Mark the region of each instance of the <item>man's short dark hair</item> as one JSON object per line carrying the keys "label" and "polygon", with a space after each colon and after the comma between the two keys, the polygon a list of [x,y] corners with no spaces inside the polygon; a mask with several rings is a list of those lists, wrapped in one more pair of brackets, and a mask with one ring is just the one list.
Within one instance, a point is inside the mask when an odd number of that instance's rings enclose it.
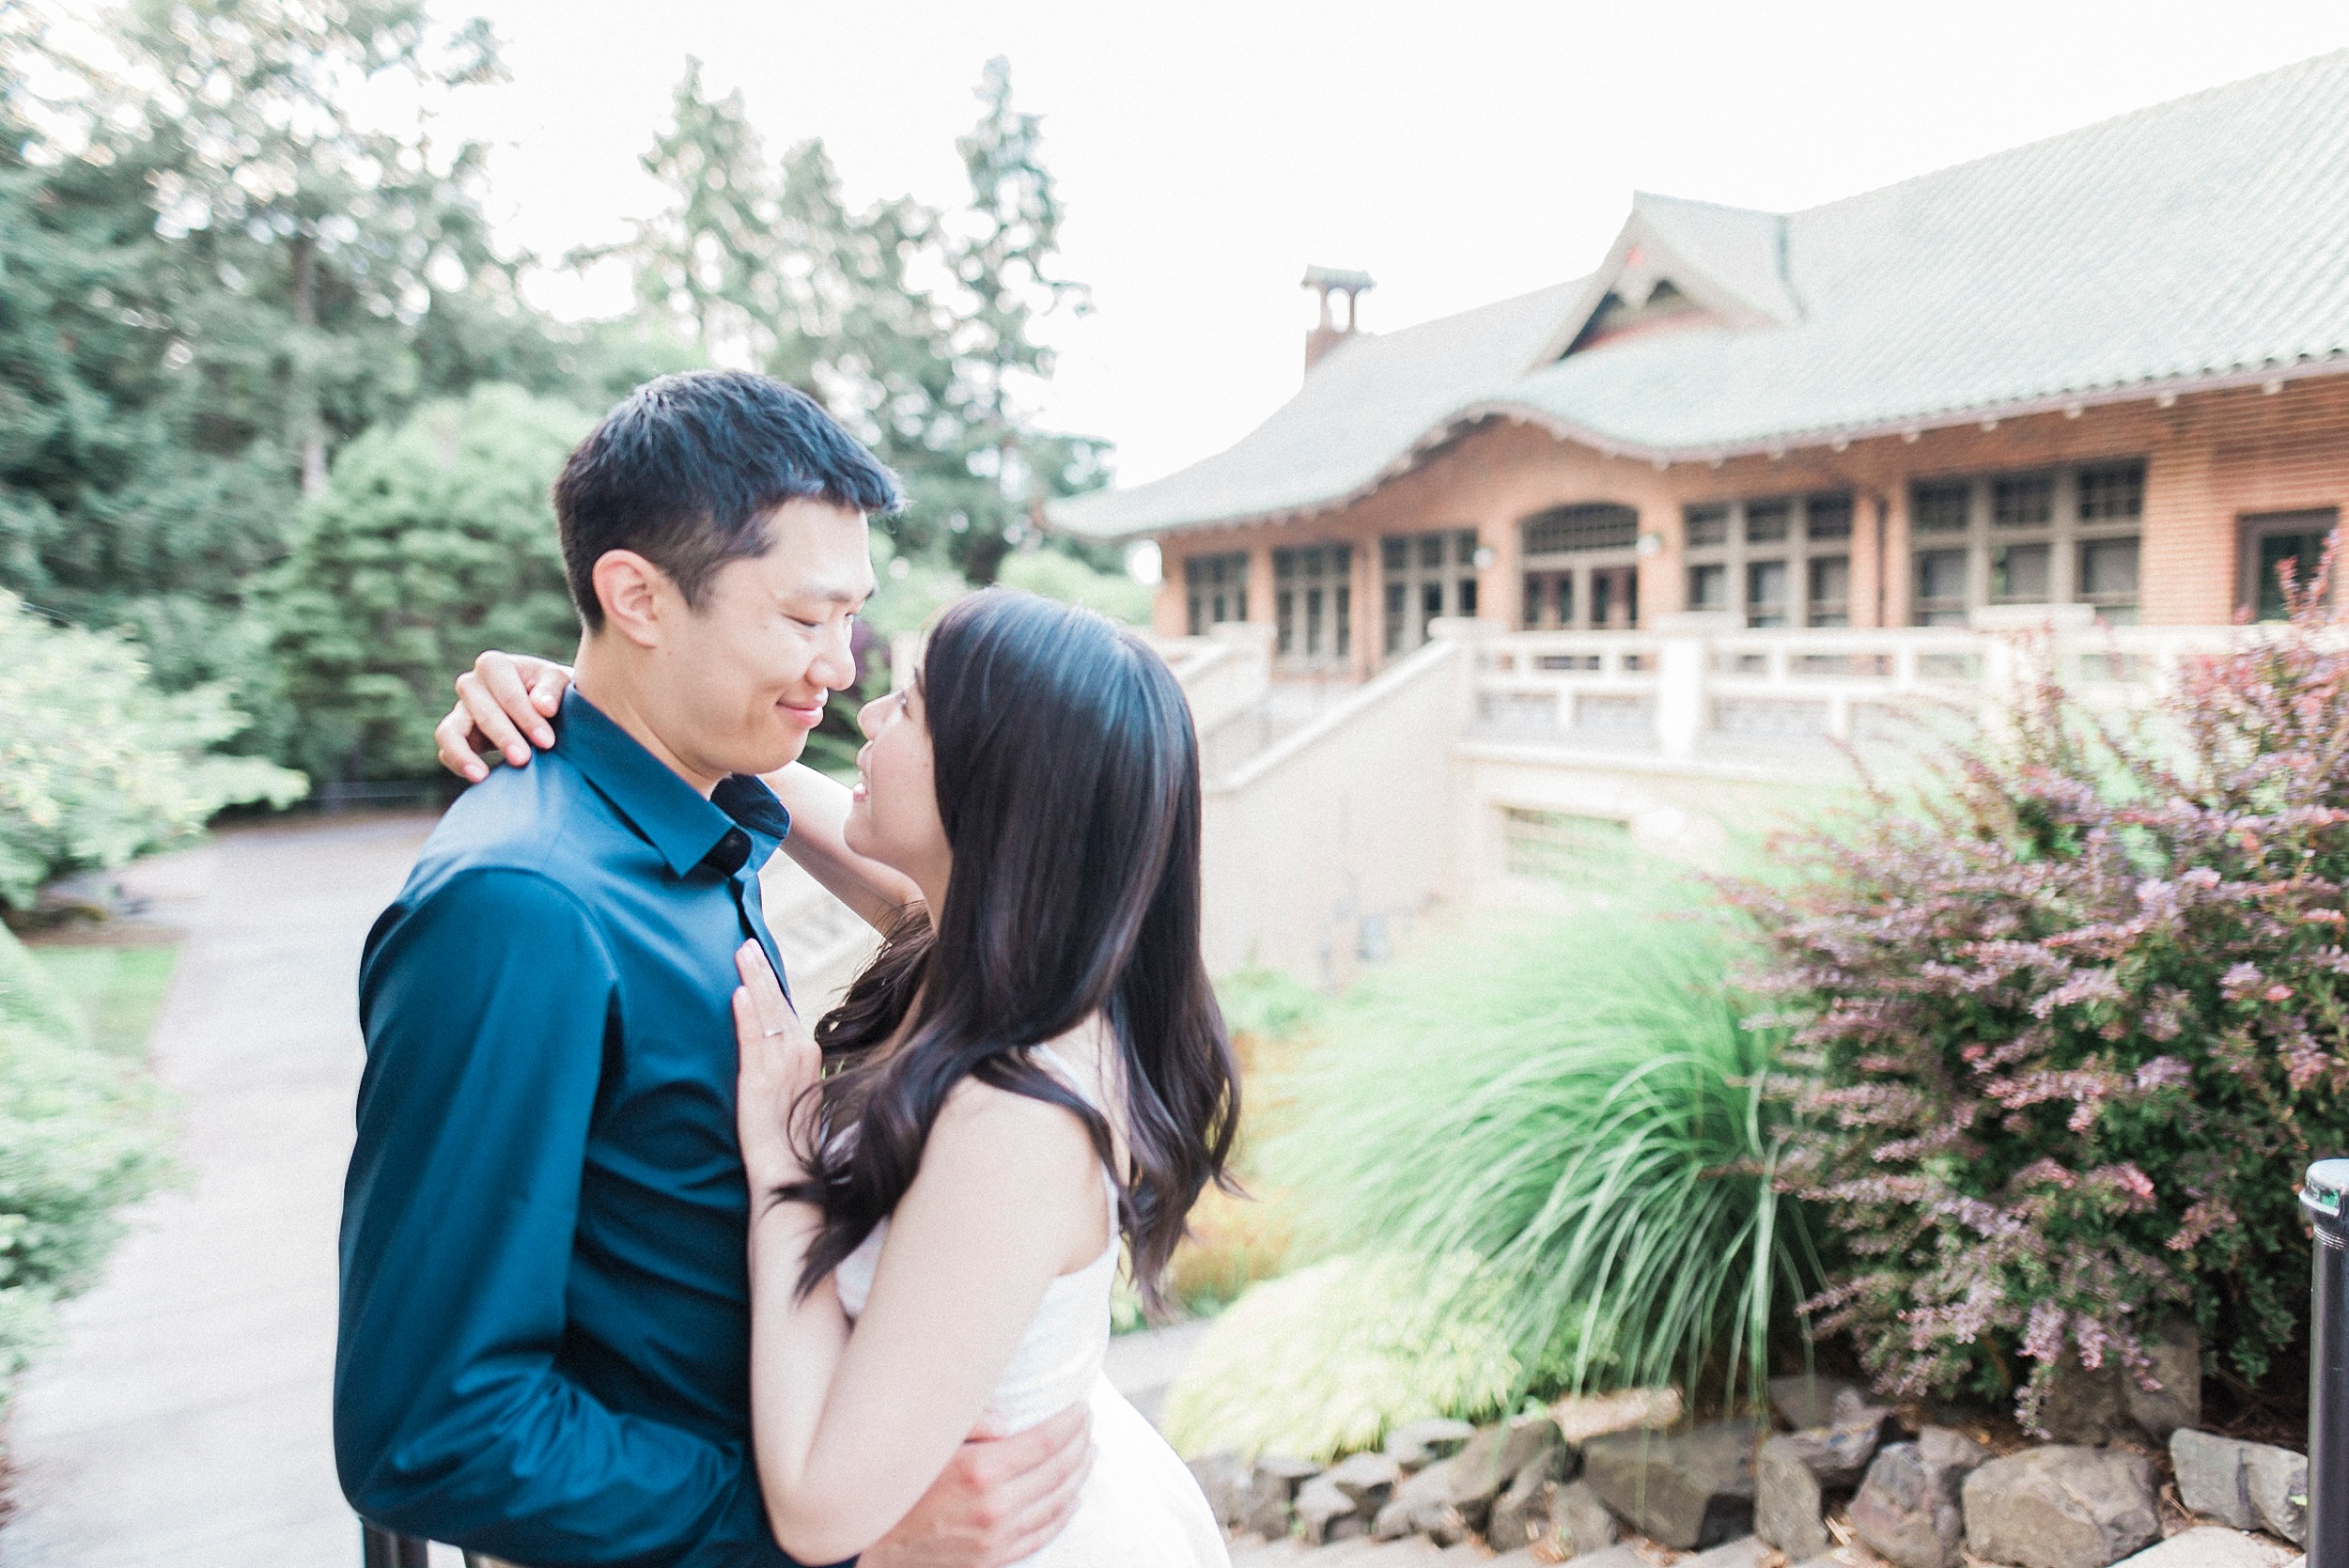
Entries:
{"label": "man's short dark hair", "polygon": [[599,630],[604,617],[592,582],[596,561],[615,548],[637,551],[670,576],[690,605],[698,606],[711,578],[728,561],[757,556],[768,547],[766,517],[789,500],[813,499],[870,515],[895,510],[902,503],[897,477],[813,399],[773,378],[742,371],[701,370],[665,376],[639,387],[607,414],[569,457],[552,492],[569,590],[586,629]]}

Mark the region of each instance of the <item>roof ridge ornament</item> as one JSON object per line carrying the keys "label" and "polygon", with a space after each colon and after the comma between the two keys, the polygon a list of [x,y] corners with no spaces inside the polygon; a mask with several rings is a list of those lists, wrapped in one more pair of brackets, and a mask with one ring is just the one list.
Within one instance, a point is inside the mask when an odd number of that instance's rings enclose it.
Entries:
{"label": "roof ridge ornament", "polygon": [[1632,208],[1601,266],[1587,279],[1575,305],[1529,370],[1615,337],[1707,324],[1735,329],[1789,325],[1804,316],[1789,275],[1785,214],[1694,201],[1635,192]]}

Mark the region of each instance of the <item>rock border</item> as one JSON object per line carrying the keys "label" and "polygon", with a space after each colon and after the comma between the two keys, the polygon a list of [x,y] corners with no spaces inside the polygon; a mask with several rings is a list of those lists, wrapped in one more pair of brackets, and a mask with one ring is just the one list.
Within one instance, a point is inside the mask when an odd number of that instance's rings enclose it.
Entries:
{"label": "rock border", "polygon": [[[1384,1543],[1415,1543],[1396,1562],[1494,1550],[1510,1565],[1578,1561],[1589,1568],[1637,1568],[1646,1553],[1695,1553],[1674,1568],[1751,1568],[1765,1560],[1803,1568],[1829,1563],[1837,1545],[1855,1541],[1897,1568],[1960,1568],[1968,1560],[2024,1568],[2185,1568],[2188,1548],[2165,1552],[2157,1467],[2138,1446],[2037,1443],[2002,1455],[1961,1430],[1926,1424],[1913,1431],[1857,1386],[1821,1377],[1773,1381],[1769,1402],[1781,1425],[1752,1418],[1683,1425],[1676,1397],[1578,1401],[1481,1426],[1442,1419],[1398,1428],[1380,1449],[1325,1465],[1280,1455],[1206,1454],[1190,1462],[1218,1519],[1237,1545],[1292,1555],[1346,1541],[1375,1554]],[[2166,1443],[2193,1533],[2232,1566],[2278,1568],[2306,1538],[2307,1459],[2295,1452],[2179,1426]]]}

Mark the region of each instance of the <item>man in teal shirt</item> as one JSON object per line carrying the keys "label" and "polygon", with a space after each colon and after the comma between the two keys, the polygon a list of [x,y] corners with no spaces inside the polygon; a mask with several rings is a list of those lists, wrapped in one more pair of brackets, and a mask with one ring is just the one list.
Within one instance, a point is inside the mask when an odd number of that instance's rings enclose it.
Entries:
{"label": "man in teal shirt", "polygon": [[[555,490],[568,575],[585,627],[573,688],[552,717],[546,758],[488,778],[451,808],[367,941],[359,1002],[368,1052],[345,1205],[334,1423],[338,1467],[353,1508],[382,1526],[538,1568],[611,1563],[681,1568],[781,1564],[748,1451],[747,1192],[736,1139],[731,953],[747,936],[775,955],[760,905],[757,873],[794,824],[761,775],[785,776],[832,691],[853,683],[848,627],[872,586],[864,515],[896,505],[894,478],[807,398],[762,376],[703,371],[647,384],[612,412],[573,455]],[[1082,1470],[1083,1421],[1078,1413],[1010,1440],[972,1443],[909,1519],[865,1557],[867,1567],[984,1568],[1025,1554],[1058,1528]],[[799,784],[819,873],[873,915],[905,896],[836,845],[839,809],[822,782]]]}

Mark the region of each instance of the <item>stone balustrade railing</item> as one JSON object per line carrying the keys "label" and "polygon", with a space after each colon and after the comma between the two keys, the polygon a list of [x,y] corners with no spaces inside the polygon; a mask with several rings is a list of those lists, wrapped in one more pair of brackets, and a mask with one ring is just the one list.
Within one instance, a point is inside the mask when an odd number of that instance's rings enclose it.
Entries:
{"label": "stone balustrade railing", "polygon": [[1444,623],[1439,632],[1476,643],[1476,728],[1486,737],[1638,748],[1672,757],[1695,755],[1714,741],[1829,739],[1859,742],[1888,737],[1930,710],[1979,711],[2004,699],[2017,681],[2045,672],[2100,705],[2141,701],[2157,693],[2187,656],[2269,635],[2263,628],[2110,628],[2058,620],[2042,610],[2033,617],[1969,628],[1861,629],[1748,629],[1725,615],[1662,616],[1654,629],[1627,632],[1502,632],[1478,623]]}

